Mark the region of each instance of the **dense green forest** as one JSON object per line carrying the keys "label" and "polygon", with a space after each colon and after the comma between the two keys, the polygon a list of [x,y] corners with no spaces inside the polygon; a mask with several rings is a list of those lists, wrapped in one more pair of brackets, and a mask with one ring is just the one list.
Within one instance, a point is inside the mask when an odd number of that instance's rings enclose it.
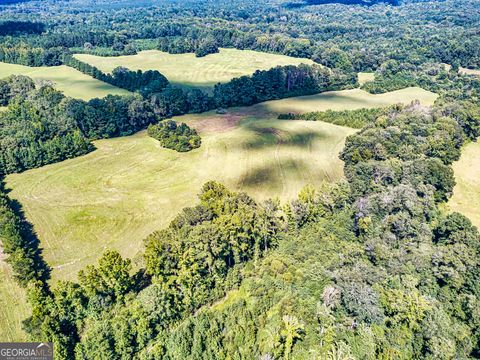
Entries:
{"label": "dense green forest", "polygon": [[[167,228],[157,230],[144,240],[145,250],[138,266],[114,250],[106,250],[98,262],[81,270],[76,281],[49,282],[49,271],[34,230],[24,217],[21,204],[10,199],[2,181],[0,188],[0,242],[19,284],[26,289],[32,313],[23,326],[31,340],[53,341],[57,359],[461,359],[480,358],[480,234],[467,217],[444,209],[456,183],[451,164],[460,158],[462,146],[480,135],[480,78],[458,72],[459,67],[480,68],[479,4],[474,1],[361,1],[313,5],[309,2],[255,1],[205,2],[48,0],[23,2],[3,7],[0,13],[0,61],[34,66],[68,64],[91,76],[131,91],[131,96],[113,96],[85,101],[68,98],[52,87],[19,75],[0,80],[0,126],[0,175],[17,172],[89,153],[94,139],[129,135],[144,128],[164,146],[181,152],[196,148],[202,143],[194,130],[165,119],[178,115],[357,86],[356,71],[375,71],[375,80],[361,85],[366,91],[376,94],[415,85],[440,94],[433,108],[415,103],[381,109],[284,114],[281,118],[323,121],[360,129],[348,138],[339,157],[344,161],[345,181],[316,188],[307,185],[294,200],[282,203],[276,199],[259,202],[212,180],[199,189],[198,202],[180,212]],[[135,72],[120,68],[108,75],[71,57],[76,52],[110,55],[130,54],[154,48],[174,53],[194,52],[199,58],[218,51],[219,46],[258,50],[309,58],[322,65],[277,67],[216,85],[212,96],[199,89],[177,89],[158,71]]]}
{"label": "dense green forest", "polygon": [[[331,4],[319,6],[290,6],[292,2],[264,1],[234,1],[223,3],[215,1],[195,2],[144,1],[145,5],[129,6],[128,2],[118,0],[111,2],[76,0],[67,2],[33,1],[18,5],[14,20],[36,23],[31,28],[46,27],[44,34],[37,34],[31,29],[20,36],[4,37],[0,42],[0,60],[28,65],[55,65],[63,62],[64,57],[72,51],[95,53],[102,55],[131,54],[146,48],[158,48],[176,53],[195,52],[199,55],[215,51],[216,47],[234,47],[240,49],[251,49],[309,58],[327,66],[361,71],[374,70],[387,60],[392,59],[406,63],[417,64],[429,61],[457,63],[465,67],[478,67],[480,63],[480,38],[476,30],[477,14],[475,1],[407,1],[401,6],[390,6],[386,3],[380,2],[373,6],[356,6],[354,12],[349,5]],[[0,20],[11,21],[10,12],[4,12]],[[64,21],[66,15],[70,21]]]}

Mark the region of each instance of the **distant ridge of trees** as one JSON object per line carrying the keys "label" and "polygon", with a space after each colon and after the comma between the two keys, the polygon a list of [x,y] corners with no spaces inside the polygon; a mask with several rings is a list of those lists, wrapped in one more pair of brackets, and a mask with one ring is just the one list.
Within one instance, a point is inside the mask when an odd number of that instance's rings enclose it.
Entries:
{"label": "distant ridge of trees", "polygon": [[306,0],[307,4],[310,5],[319,5],[332,3],[336,3],[350,5],[361,5],[370,6],[381,3],[386,3],[394,6],[398,6],[399,4],[399,0]]}
{"label": "distant ridge of trees", "polygon": [[2,0],[2,3],[0,3],[0,7],[2,5],[6,5],[18,3],[32,1],[30,0]]}
{"label": "distant ridge of trees", "polygon": [[19,34],[39,34],[43,33],[46,29],[46,25],[40,22],[22,21],[0,21],[0,36]]}

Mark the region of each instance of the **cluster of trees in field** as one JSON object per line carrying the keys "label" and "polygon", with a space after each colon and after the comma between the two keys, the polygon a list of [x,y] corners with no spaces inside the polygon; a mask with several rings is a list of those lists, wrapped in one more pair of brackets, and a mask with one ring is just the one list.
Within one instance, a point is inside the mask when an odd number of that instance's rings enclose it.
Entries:
{"label": "cluster of trees in field", "polygon": [[337,125],[360,129],[362,128],[367,124],[374,122],[381,114],[388,113],[393,107],[389,109],[375,108],[365,108],[353,110],[347,110],[339,111],[329,110],[316,112],[300,113],[302,114],[290,113],[282,114],[278,115],[278,119],[285,120],[298,120],[321,121]]}
{"label": "cluster of trees in field", "polygon": [[184,123],[178,124],[170,119],[162,122],[149,126],[147,130],[149,136],[159,141],[163,147],[175,150],[179,152],[186,152],[196,148],[199,148],[201,144],[201,139],[196,130],[189,127]]}

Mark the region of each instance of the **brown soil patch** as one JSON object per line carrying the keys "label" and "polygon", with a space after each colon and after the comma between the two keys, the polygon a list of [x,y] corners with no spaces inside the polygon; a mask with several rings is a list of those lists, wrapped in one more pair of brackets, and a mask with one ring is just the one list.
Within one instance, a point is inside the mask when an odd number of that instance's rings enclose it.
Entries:
{"label": "brown soil patch", "polygon": [[232,130],[237,127],[237,124],[246,116],[237,114],[227,114],[223,115],[213,115],[210,117],[195,121],[192,121],[189,125],[195,129],[200,133],[207,132],[221,133],[226,132]]}

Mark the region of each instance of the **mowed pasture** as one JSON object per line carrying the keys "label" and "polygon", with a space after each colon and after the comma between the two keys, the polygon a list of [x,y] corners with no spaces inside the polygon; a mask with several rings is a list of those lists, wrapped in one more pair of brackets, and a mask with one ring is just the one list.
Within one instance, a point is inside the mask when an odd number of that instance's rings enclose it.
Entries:
{"label": "mowed pasture", "polygon": [[448,204],[449,210],[460,212],[469,218],[475,226],[480,227],[480,143],[477,142],[468,144],[463,148],[460,160],[454,163],[453,167],[455,175],[456,185],[454,189],[453,195]]}
{"label": "mowed pasture", "polygon": [[14,279],[10,265],[6,263],[4,258],[0,253],[0,341],[26,341],[26,335],[21,329],[21,322],[30,315],[30,310],[26,300],[26,291],[19,286]]}
{"label": "mowed pasture", "polygon": [[408,104],[418,99],[422,105],[429,106],[433,105],[438,95],[418,87],[411,87],[382,94],[372,94],[360,89],[356,89],[326,92],[308,96],[303,96],[265,102],[253,106],[257,111],[261,109],[276,113],[301,113],[317,111],[336,110],[350,110],[362,108],[366,108],[383,107],[398,103]]}
{"label": "mowed pasture", "polygon": [[135,55],[112,57],[104,57],[85,54],[78,54],[74,55],[77,59],[90,64],[105,72],[111,72],[115,67],[122,66],[134,70],[157,70],[167,77],[171,83],[181,86],[202,88],[207,90],[212,88],[217,82],[227,82],[233,78],[251,74],[258,70],[267,70],[276,66],[307,64],[313,64],[312,60],[304,58],[298,58],[249,50],[242,50],[221,48],[219,53],[213,54],[198,58],[193,53],[179,54],[171,54],[155,50],[142,51]]}
{"label": "mowed pasture", "polygon": [[318,185],[323,181],[336,181],[342,177],[342,162],[337,158],[346,138],[354,130],[324,123],[283,121],[272,118],[259,119],[254,116],[233,112],[225,115],[209,114],[198,116],[187,116],[180,119],[199,129],[202,136],[202,148],[186,153],[180,153],[160,147],[159,143],[142,132],[133,136],[96,141],[97,150],[88,155],[8,177],[6,185],[14,190],[9,195],[21,202],[29,220],[33,223],[40,238],[46,260],[53,268],[54,279],[72,279],[82,267],[94,262],[106,248],[117,248],[123,256],[134,257],[142,248],[142,240],[150,233],[167,225],[182,208],[196,204],[196,195],[204,182],[217,179],[234,190],[244,190],[259,200],[277,196],[284,200],[291,198],[307,183]]}
{"label": "mowed pasture", "polygon": [[459,71],[461,74],[472,75],[480,76],[480,70],[478,69],[470,69],[461,67],[460,66]]}
{"label": "mowed pasture", "polygon": [[[142,248],[142,241],[149,233],[165,226],[184,206],[193,206],[202,184],[209,180],[219,180],[234,190],[245,191],[258,200],[277,196],[284,201],[294,197],[305,184],[319,185],[324,181],[337,181],[343,177],[343,166],[338,157],[347,136],[353,133],[354,129],[318,122],[277,120],[278,113],[287,111],[361,108],[388,104],[385,99],[365,101],[365,94],[359,89],[326,94],[273,101],[245,108],[233,108],[224,116],[213,112],[174,118],[197,128],[202,137],[202,147],[187,153],[179,153],[159,147],[159,143],[142,132],[133,136],[99,141],[95,143],[97,150],[85,156],[6,177],[7,186],[12,189],[10,196],[22,203],[28,219],[34,226],[41,241],[46,261],[52,266],[54,279],[69,279],[75,277],[79,269],[94,262],[106,248],[116,248],[125,256],[135,258]],[[413,99],[409,92],[396,92],[390,103],[409,102]],[[428,104],[435,96],[422,93],[424,103]],[[375,99],[380,95],[370,95]]]}
{"label": "mowed pasture", "polygon": [[96,97],[101,98],[109,94],[116,95],[127,95],[129,92],[93,78],[65,65],[49,67],[31,67],[20,65],[4,63],[0,62],[0,78],[4,78],[13,75],[24,75],[40,81],[44,80],[53,82],[55,87],[66,95],[71,97],[85,100],[89,100]]}

